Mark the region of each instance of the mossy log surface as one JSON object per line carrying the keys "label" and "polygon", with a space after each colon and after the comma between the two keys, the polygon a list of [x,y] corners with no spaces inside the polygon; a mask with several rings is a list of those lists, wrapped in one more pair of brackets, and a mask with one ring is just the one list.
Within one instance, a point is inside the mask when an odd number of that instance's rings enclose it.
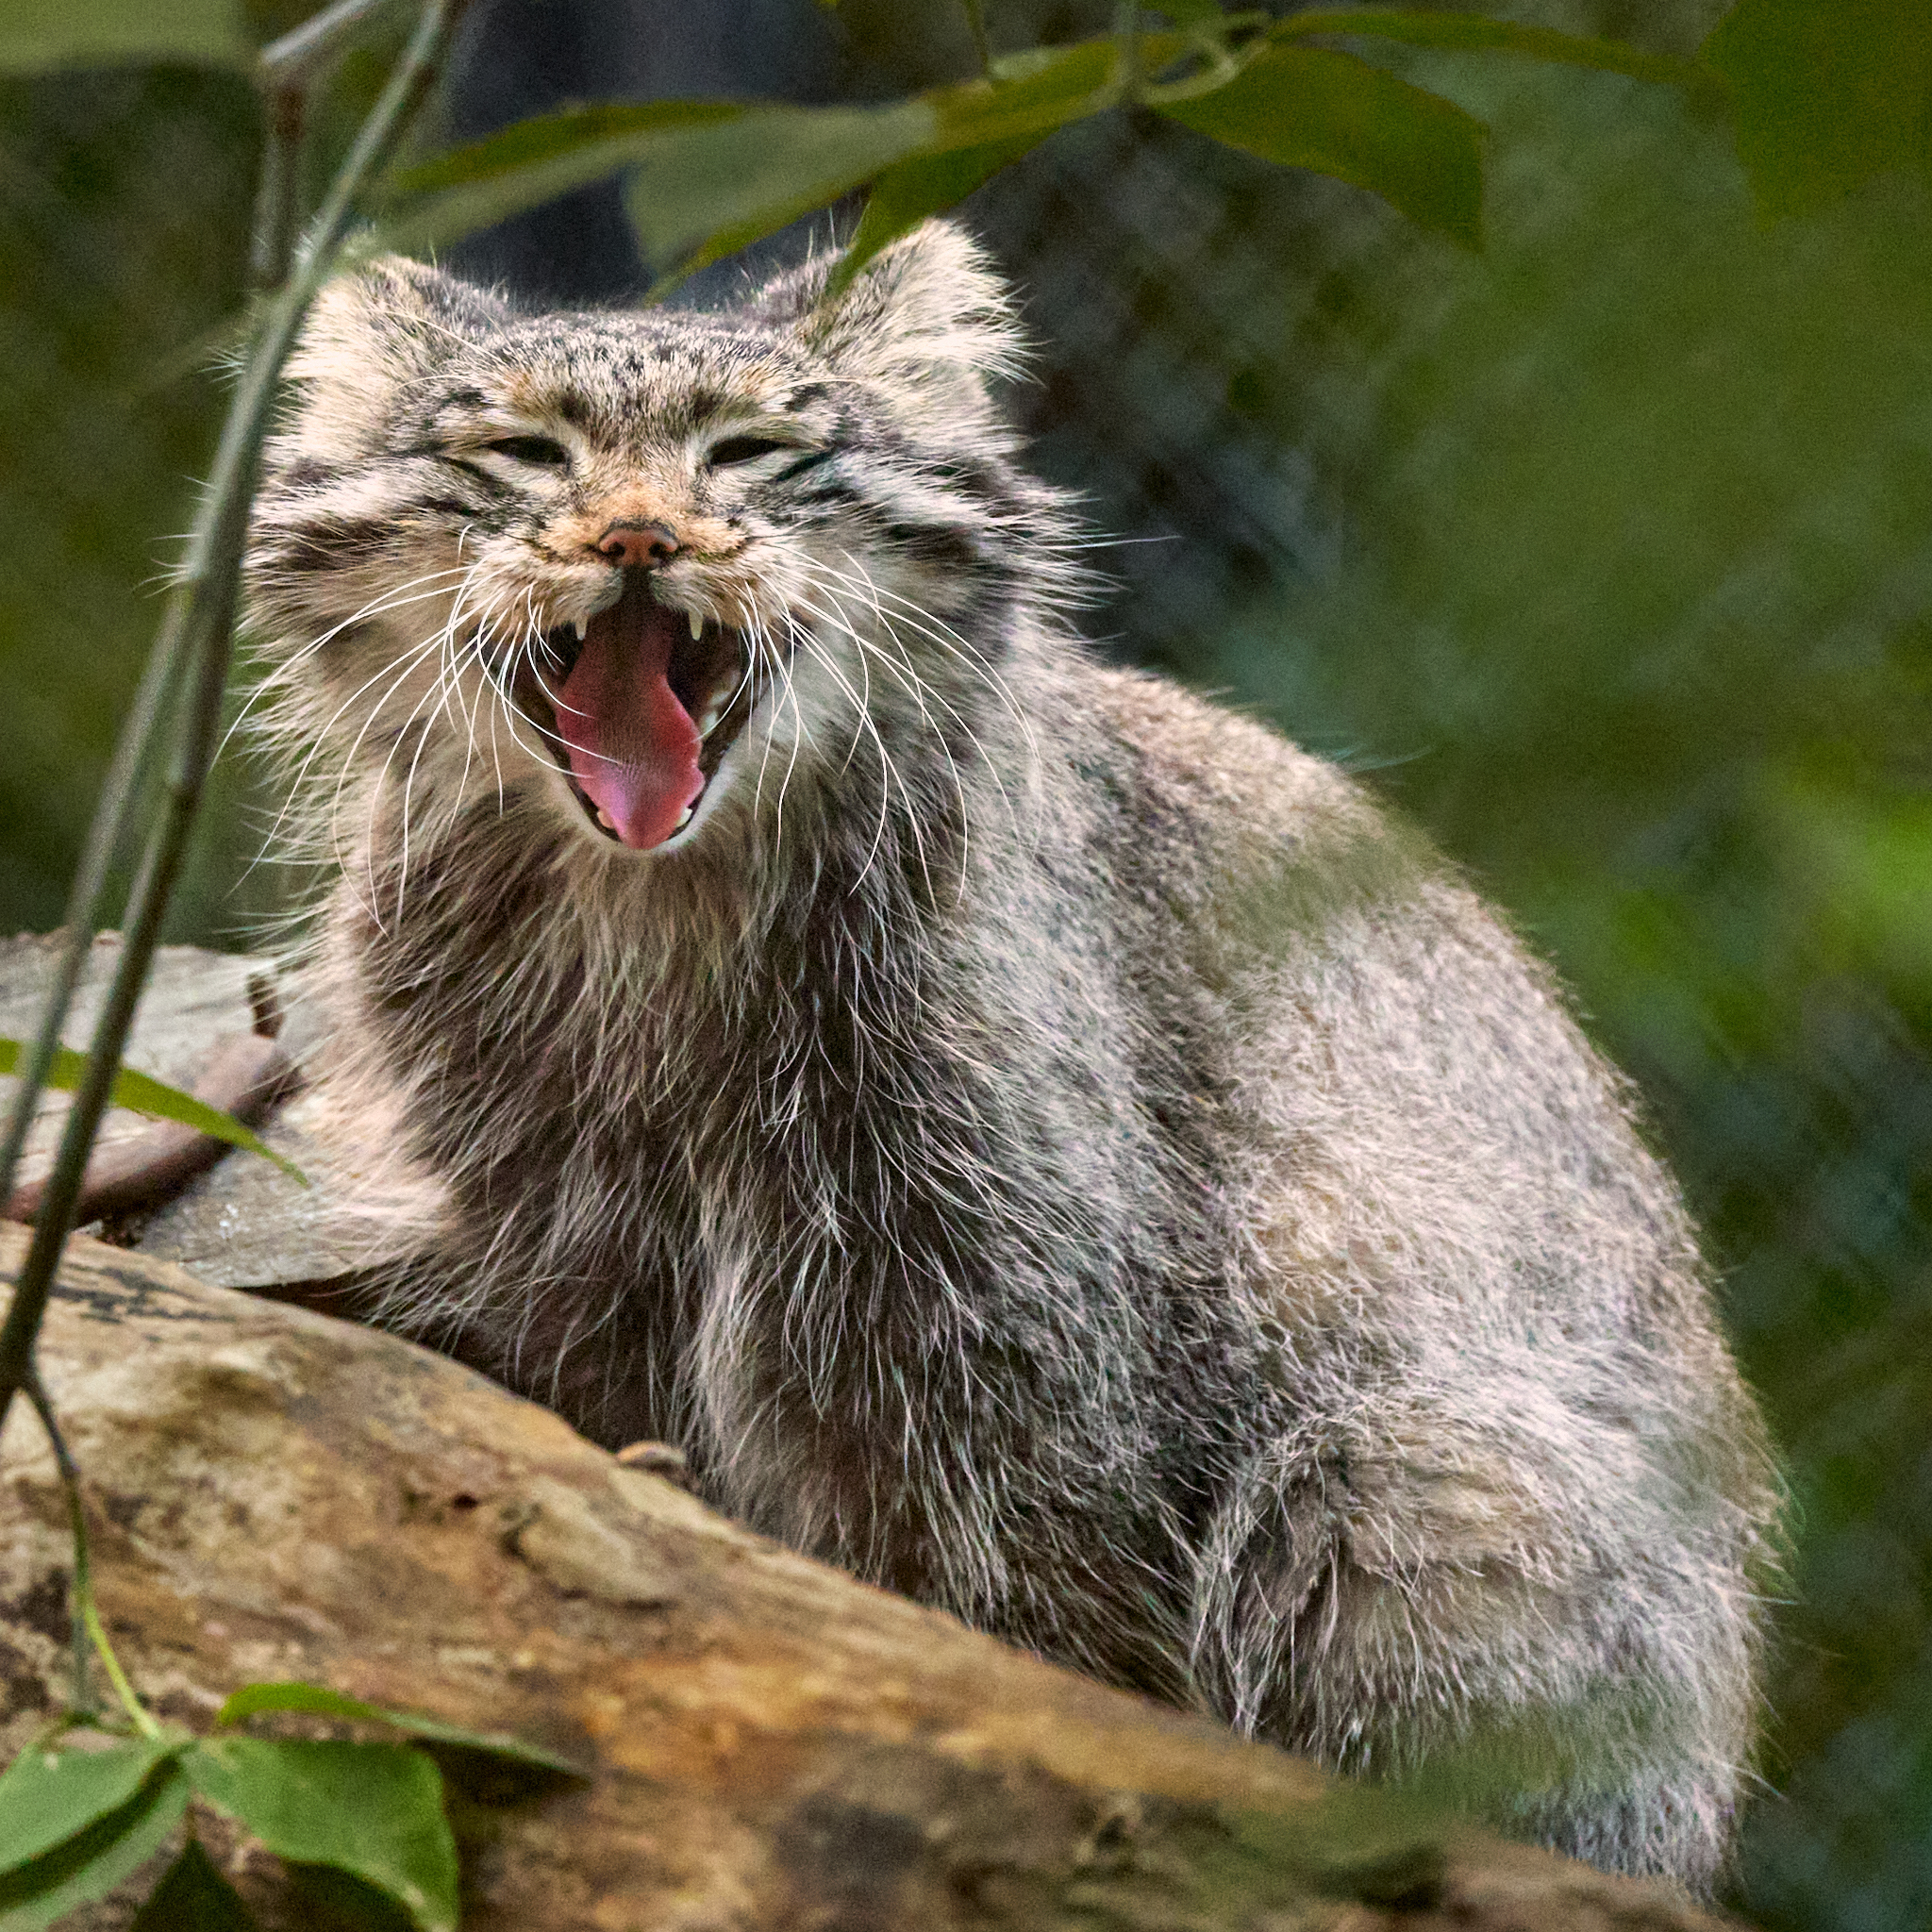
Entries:
{"label": "mossy log surface", "polygon": [[[582,1761],[586,1781],[512,1790],[446,1762],[473,1932],[861,1932],[958,1927],[1222,1932],[1379,1926],[1708,1932],[1718,1924],[1671,1894],[1475,1834],[1420,1827],[1370,1792],[1341,1793],[1310,1765],[1046,1664],[740,1530],[661,1476],[623,1463],[465,1368],[382,1333],[202,1283],[177,1266],[76,1238],[42,1342],[43,1374],[85,1476],[101,1607],[134,1680],[157,1711],[198,1729],[240,1682],[300,1676],[476,1729],[522,1734]],[[0,1657],[9,1753],[65,1695],[69,1548],[54,1464],[24,1403],[0,1436]],[[268,1925],[324,1925],[324,1906],[270,1857],[214,1830],[210,1837]],[[131,1890],[72,1923],[125,1925]],[[25,1235],[0,1228],[0,1277],[20,1265]]]}

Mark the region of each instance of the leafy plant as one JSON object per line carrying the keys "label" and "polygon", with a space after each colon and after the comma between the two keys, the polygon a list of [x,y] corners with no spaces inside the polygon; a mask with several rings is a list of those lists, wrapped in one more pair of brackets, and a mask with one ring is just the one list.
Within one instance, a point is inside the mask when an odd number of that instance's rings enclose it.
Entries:
{"label": "leafy plant", "polygon": [[1345,52],[1306,42],[1339,38],[1501,51],[1698,88],[1712,85],[1706,69],[1604,42],[1467,16],[1361,8],[1298,13],[1280,20],[1204,4],[1175,7],[1179,31],[1140,33],[1129,7],[1115,33],[1061,47],[1038,47],[988,61],[981,77],[868,108],[681,101],[573,108],[537,119],[396,174],[386,185],[377,233],[391,247],[439,245],[622,168],[628,173],[630,216],[646,258],[661,270],[660,288],[858,187],[871,184],[867,212],[840,269],[846,279],[879,249],[1064,126],[1132,102],[1261,158],[1334,175],[1380,194],[1411,219],[1474,245],[1480,234],[1483,127],[1455,105]]}
{"label": "leafy plant", "polygon": [[[435,75],[456,6],[433,0],[305,238],[294,242],[291,152],[301,125],[299,100],[327,56],[376,7],[348,0],[259,57],[272,136],[258,213],[256,258],[263,290],[252,354],[232,408],[205,508],[117,754],[70,902],[67,942],[0,1148],[0,1196],[8,1191],[40,1088],[51,1081],[77,1091],[0,1343],[0,1414],[24,1389],[54,1446],[75,1541],[73,1707],[0,1774],[0,1928],[42,1927],[112,1888],[163,1845],[197,1795],[285,1858],[337,1868],[391,1898],[425,1932],[457,1924],[457,1863],[436,1764],[417,1744],[256,1738],[231,1728],[246,1716],[275,1709],[373,1723],[559,1772],[574,1768],[534,1747],[350,1701],[322,1685],[250,1685],[229,1701],[208,1740],[156,1724],[120,1668],[93,1605],[80,1482],[34,1362],[34,1343],[95,1129],[110,1100],[162,1113],[267,1152],[240,1124],[117,1065],[210,762],[230,647],[240,556],[260,441],[275,380],[309,298],[330,269],[366,182],[401,133]],[[164,809],[131,895],[122,957],[88,1056],[58,1047],[58,1032],[100,914],[108,861],[129,819],[139,779],[174,723]],[[175,18],[142,40],[131,9],[107,5],[44,23],[10,18],[0,30],[0,58],[32,66],[103,50],[214,58],[242,45],[207,29],[215,13],[203,8],[188,45]],[[248,1925],[247,1909],[192,1835],[141,1915],[146,1924]],[[97,1655],[122,1708],[117,1724],[94,1712],[89,1690],[89,1650]],[[17,1066],[21,1049],[8,1041],[5,1067]]]}
{"label": "leafy plant", "polygon": [[1738,142],[1759,208],[1769,216],[1807,212],[1894,167],[1925,167],[1932,157],[1932,35],[1917,0],[1838,0],[1830,7],[1800,5],[1797,0],[1740,0],[1706,41],[1701,57],[1725,82],[1734,104]]}
{"label": "leafy plant", "polygon": [[[413,1743],[258,1737],[234,1728],[241,1719],[260,1711],[289,1710],[391,1727],[408,1736],[479,1752],[548,1774],[581,1776],[578,1766],[516,1740],[476,1733],[341,1696],[321,1686],[297,1682],[247,1685],[225,1705],[206,1739],[155,1722],[130,1696],[128,1731],[70,1716],[27,1746],[0,1777],[0,1925],[10,1931],[50,1924],[66,1912],[105,1893],[160,1848],[195,1797],[230,1818],[272,1852],[295,1864],[331,1866],[391,1899],[422,1932],[453,1932],[458,1921],[458,1859],[443,1807],[441,1774],[433,1757]],[[134,1924],[250,1927],[254,1918],[192,1831]]]}

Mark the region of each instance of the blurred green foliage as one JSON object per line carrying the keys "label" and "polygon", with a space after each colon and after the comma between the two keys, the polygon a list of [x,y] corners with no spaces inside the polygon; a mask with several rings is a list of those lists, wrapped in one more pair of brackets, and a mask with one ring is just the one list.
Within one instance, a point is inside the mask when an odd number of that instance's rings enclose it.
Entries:
{"label": "blurred green foliage", "polygon": [[[239,77],[187,70],[125,69],[0,81],[0,364],[6,375],[0,441],[0,931],[55,924],[115,730],[158,619],[165,569],[194,511],[193,478],[207,467],[219,422],[221,385],[206,368],[208,333],[241,303],[256,123],[254,92]],[[248,787],[225,774],[198,860],[173,915],[176,931],[208,931],[239,923],[244,902],[228,900],[246,836],[237,836]]]}
{"label": "blurred green foliage", "polygon": [[[1790,1604],[1781,1611],[1765,1797],[1750,1821],[1737,1904],[1768,1926],[1901,1932],[1932,1920],[1932,190],[1923,170],[1899,166],[1772,225],[1755,211],[1727,129],[1672,94],[1621,81],[1409,54],[1390,63],[1493,125],[1489,247],[1474,259],[1337,187],[1311,199],[1347,240],[1311,261],[1255,265],[1217,361],[1216,420],[1306,452],[1339,532],[1328,565],[1200,602],[1199,623],[1148,630],[1130,608],[1108,614],[1137,653],[1269,715],[1307,744],[1367,767],[1562,964],[1597,1035],[1636,1077],[1723,1268],[1732,1329],[1786,1450],[1799,1515]],[[52,924],[113,725],[157,613],[151,584],[189,515],[221,400],[193,350],[238,303],[255,111],[244,85],[221,75],[122,72],[0,84],[0,927]],[[272,870],[243,876],[261,805],[231,760],[175,931],[228,942],[276,900]],[[1263,168],[1153,122],[1074,138],[1159,149],[1235,206],[1280,191]],[[1151,302],[1140,319],[1150,335],[1179,324]],[[1044,458],[1076,475],[1071,441]]]}
{"label": "blurred green foliage", "polygon": [[1724,1273],[1731,1329],[1788,1455],[1799,1544],[1774,1677],[1769,1798],[1750,1817],[1740,1906],[1768,1924],[1900,1932],[1932,1920],[1932,192],[1923,175],[1892,174],[1804,219],[1761,225],[1721,128],[1699,125],[1673,99],[1607,83],[1524,75],[1489,100],[1479,78],[1432,70],[1426,78],[1492,121],[1500,164],[1485,258],[1409,252],[1324,291],[1356,375],[1344,479],[1345,558],[1327,583],[1258,604],[1182,669],[1262,709],[1307,743],[1364,761],[1561,963],[1599,1036],[1638,1080]]}
{"label": "blurred green foliage", "polygon": [[[117,728],[159,621],[169,569],[192,523],[225,403],[225,356],[239,346],[259,115],[249,80],[213,68],[118,67],[0,78],[0,931],[50,928],[61,916],[66,889]],[[173,900],[165,936],[244,947],[289,901],[283,868],[262,857],[274,814],[246,763],[233,757],[217,764],[189,869]],[[380,88],[402,31],[391,24],[344,59],[303,153],[308,206]],[[258,0],[246,13],[254,38],[283,31],[311,10],[300,0]]]}

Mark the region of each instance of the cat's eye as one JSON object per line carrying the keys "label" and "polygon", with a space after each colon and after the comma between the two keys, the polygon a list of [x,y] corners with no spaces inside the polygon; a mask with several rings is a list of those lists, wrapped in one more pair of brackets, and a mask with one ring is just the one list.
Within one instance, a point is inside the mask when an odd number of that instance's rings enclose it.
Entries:
{"label": "cat's eye", "polygon": [[556,468],[566,467],[569,461],[569,453],[565,446],[552,439],[531,436],[515,436],[493,441],[486,446],[491,452],[523,463]]}
{"label": "cat's eye", "polygon": [[789,441],[755,436],[727,437],[712,446],[708,454],[707,460],[713,467],[725,466],[743,463],[770,454],[793,451],[798,446]]}

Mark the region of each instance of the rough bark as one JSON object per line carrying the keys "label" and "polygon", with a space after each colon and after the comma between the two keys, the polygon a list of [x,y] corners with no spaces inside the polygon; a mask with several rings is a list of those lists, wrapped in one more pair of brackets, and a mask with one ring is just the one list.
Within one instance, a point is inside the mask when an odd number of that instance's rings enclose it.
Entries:
{"label": "rough bark", "polygon": [[[201,1727],[227,1690],[249,1678],[302,1676],[480,1729],[516,1732],[578,1757],[589,1781],[506,1794],[453,1767],[473,1931],[701,1932],[1079,1927],[1088,1932],[1279,1932],[1306,1928],[1711,1928],[1664,1888],[1616,1881],[1553,1857],[1406,1817],[1367,1793],[1345,1800],[1309,1765],[1044,1664],[736,1529],[659,1475],[623,1466],[545,1411],[425,1351],[373,1331],[203,1284],[179,1268],[77,1238],[42,1341],[43,1373],[87,1480],[101,1607],[137,1683],[160,1713]],[[64,1693],[68,1543],[53,1466],[31,1415],[19,1404],[0,1442],[0,1647],[8,1746],[16,1748]],[[262,1854],[234,1845],[229,1861],[271,1924],[320,1925],[322,1909]],[[19,1264],[25,1233],[0,1229],[0,1275]],[[125,1925],[125,1897],[91,1915],[95,1927]]]}

